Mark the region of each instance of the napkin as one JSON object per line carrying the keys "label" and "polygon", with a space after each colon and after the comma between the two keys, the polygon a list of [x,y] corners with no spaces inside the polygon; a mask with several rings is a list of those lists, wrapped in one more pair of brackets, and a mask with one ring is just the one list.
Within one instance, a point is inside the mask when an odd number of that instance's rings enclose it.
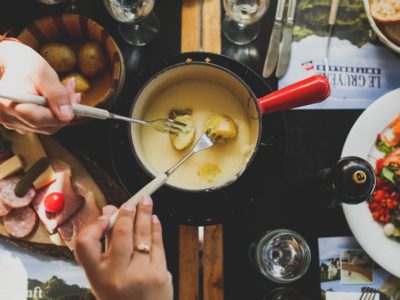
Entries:
{"label": "napkin", "polygon": [[[362,294],[361,292],[328,292],[327,290],[326,295],[326,300],[359,300]],[[376,294],[374,298],[373,297],[369,298],[365,298],[368,299],[379,300],[380,298],[379,294],[380,293]]]}

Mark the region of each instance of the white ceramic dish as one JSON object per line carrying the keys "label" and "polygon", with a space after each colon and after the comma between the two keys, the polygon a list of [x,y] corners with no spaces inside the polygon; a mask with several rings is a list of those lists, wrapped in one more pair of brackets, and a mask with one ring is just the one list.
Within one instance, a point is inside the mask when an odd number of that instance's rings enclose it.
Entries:
{"label": "white ceramic dish", "polygon": [[383,43],[395,52],[400,54],[400,46],[397,45],[387,38],[384,34],[379,28],[371,15],[370,11],[370,7],[369,0],[363,0],[364,5],[367,17],[370,24],[373,30],[376,34],[381,42]]}
{"label": "white ceramic dish", "polygon": [[[400,112],[400,89],[396,89],[384,95],[367,108],[358,119],[353,126],[347,138],[342,151],[342,157],[349,156],[358,156],[367,160],[374,166],[376,159],[384,155],[376,149],[374,144],[378,133],[382,133],[387,135],[390,130],[388,126],[391,121],[395,119]],[[348,223],[355,237],[363,249],[369,254],[371,258],[389,272],[400,278],[400,243],[385,236],[381,225],[374,221],[368,207],[367,203],[362,203],[358,205],[347,205],[343,204],[344,213]]]}

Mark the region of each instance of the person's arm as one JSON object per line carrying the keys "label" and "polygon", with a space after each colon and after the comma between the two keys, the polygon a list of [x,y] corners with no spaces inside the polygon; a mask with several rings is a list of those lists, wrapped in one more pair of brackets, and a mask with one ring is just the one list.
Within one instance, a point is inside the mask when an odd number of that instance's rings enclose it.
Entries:
{"label": "person's arm", "polygon": [[6,127],[12,129],[22,132],[31,131],[48,134],[52,134],[70,121],[74,116],[72,110],[71,103],[80,102],[80,94],[75,93],[75,82],[72,80],[65,86],[61,84],[57,74],[45,60],[35,51],[31,48],[19,42],[5,40],[0,43],[0,68],[2,72],[0,83],[0,89],[9,90],[15,90],[30,94],[38,94],[42,95],[48,99],[50,108],[29,104],[21,104],[8,100],[0,98],[0,123]]}
{"label": "person's arm", "polygon": [[81,231],[77,237],[75,255],[77,259],[84,268],[94,293],[98,300],[155,300],[173,300],[172,277],[167,268],[163,244],[161,225],[158,218],[152,214],[152,199],[146,195],[138,205],[138,210],[129,202],[122,205],[115,224],[112,230],[108,235],[106,241],[106,248],[103,252],[101,241],[109,225],[109,218],[117,208],[110,206],[103,207],[103,215]]}

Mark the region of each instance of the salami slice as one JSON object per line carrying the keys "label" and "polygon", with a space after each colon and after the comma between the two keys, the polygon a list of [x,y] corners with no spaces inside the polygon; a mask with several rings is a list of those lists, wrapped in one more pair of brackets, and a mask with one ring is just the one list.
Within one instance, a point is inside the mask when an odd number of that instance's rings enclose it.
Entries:
{"label": "salami slice", "polygon": [[19,208],[24,207],[30,204],[34,198],[36,194],[36,192],[33,187],[28,191],[24,197],[17,197],[14,191],[15,187],[21,178],[21,175],[14,175],[6,178],[0,181],[0,199],[8,206],[12,208]]}
{"label": "salami slice", "polygon": [[8,214],[12,209],[12,208],[4,204],[2,200],[0,198],[0,216],[4,216]]}
{"label": "salami slice", "polygon": [[25,207],[13,210],[7,215],[4,218],[4,225],[7,232],[12,236],[18,238],[22,238],[26,237],[35,229],[37,222],[37,216],[35,212],[30,206]]}

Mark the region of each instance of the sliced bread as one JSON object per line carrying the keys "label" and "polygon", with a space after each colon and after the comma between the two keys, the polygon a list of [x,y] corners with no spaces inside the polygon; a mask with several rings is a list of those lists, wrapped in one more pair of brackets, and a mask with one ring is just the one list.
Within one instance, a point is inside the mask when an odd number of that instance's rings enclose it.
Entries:
{"label": "sliced bread", "polygon": [[400,22],[400,0],[370,0],[370,11],[372,16],[375,20],[376,21],[381,23]]}

